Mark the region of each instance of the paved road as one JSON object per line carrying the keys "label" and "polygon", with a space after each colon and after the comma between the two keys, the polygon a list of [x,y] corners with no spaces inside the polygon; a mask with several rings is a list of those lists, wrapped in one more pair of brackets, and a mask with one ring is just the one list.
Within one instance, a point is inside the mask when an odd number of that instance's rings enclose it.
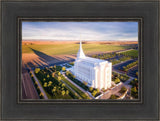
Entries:
{"label": "paved road", "polygon": [[136,72],[138,72],[138,65],[135,66],[128,70],[127,75],[129,75],[133,77],[138,78],[136,75]]}
{"label": "paved road", "polygon": [[113,67],[115,67],[121,65],[125,63],[127,63],[131,61],[135,61],[132,59],[128,60],[127,60],[117,64],[113,65]]}
{"label": "paved road", "polygon": [[[119,70],[122,69],[124,65],[125,66],[131,63],[137,61],[133,59],[125,61],[124,62],[113,65],[113,70],[114,70],[121,73],[125,74],[126,72]],[[138,70],[138,66],[134,66],[134,67],[128,70],[127,75],[131,76],[135,78],[138,78],[136,77],[136,73]],[[120,68],[121,69],[119,69],[119,68]]]}
{"label": "paved road", "polygon": [[112,94],[117,94],[115,93],[120,92],[118,91],[122,88],[123,84],[121,82],[120,84],[112,89],[110,89],[106,92],[102,93],[104,94],[98,99],[109,99]]}
{"label": "paved road", "polygon": [[27,72],[23,73],[22,74],[22,99],[39,99],[39,97],[37,91],[34,86],[31,78],[29,73]]}
{"label": "paved road", "polygon": [[31,74],[32,72],[33,76],[39,87],[41,92],[44,94],[44,99],[48,99],[48,98],[43,88],[39,82],[39,81],[35,75],[32,69]]}

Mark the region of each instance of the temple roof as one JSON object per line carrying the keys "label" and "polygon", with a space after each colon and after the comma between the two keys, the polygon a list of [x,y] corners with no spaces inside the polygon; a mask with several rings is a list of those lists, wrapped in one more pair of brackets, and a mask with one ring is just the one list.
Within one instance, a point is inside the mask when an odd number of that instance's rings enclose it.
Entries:
{"label": "temple roof", "polygon": [[80,44],[79,49],[79,50],[77,54],[77,58],[85,58],[86,57],[83,51],[81,41],[80,42],[79,46]]}
{"label": "temple roof", "polygon": [[80,58],[79,60],[80,62],[84,62],[92,64],[96,64],[105,63],[110,63],[108,61],[94,58],[88,57],[84,57],[86,58]]}
{"label": "temple roof", "polygon": [[77,58],[79,61],[88,63],[92,64],[96,64],[108,62],[109,63],[108,61],[94,58],[85,56],[84,51],[83,53],[82,44],[80,40],[80,43],[79,50],[77,54]]}

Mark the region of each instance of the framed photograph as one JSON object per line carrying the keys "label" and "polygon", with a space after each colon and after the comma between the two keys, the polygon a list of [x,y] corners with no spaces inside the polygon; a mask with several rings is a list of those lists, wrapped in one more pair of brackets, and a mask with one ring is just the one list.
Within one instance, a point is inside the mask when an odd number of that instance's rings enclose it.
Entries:
{"label": "framed photograph", "polygon": [[22,19],[18,18],[22,21],[18,24],[22,27],[20,29],[22,45],[21,43],[22,53],[22,73],[21,92],[19,92],[22,100],[44,99],[45,102],[48,99],[61,99],[68,100],[77,99],[77,101],[90,101],[96,99],[107,100],[105,99],[130,100],[135,101],[139,99],[140,101],[140,94],[138,90],[141,89],[138,79],[138,65],[141,65],[141,60],[138,56],[140,42],[137,37],[141,37],[141,33],[139,28],[142,24],[142,18],[121,20],[119,19],[86,19],[74,19],[72,20],[68,19],[62,20],[54,19],[42,19],[42,21],[37,21],[34,19]]}
{"label": "framed photograph", "polygon": [[158,58],[159,47],[158,32],[158,1],[143,1],[139,2],[135,1],[100,1],[59,1],[1,1],[2,11],[2,72],[2,81],[1,85],[2,89],[1,104],[2,115],[1,119],[6,120],[10,119],[15,120],[137,120],[146,119],[158,120],[159,116],[158,103],[158,81],[159,77]]}

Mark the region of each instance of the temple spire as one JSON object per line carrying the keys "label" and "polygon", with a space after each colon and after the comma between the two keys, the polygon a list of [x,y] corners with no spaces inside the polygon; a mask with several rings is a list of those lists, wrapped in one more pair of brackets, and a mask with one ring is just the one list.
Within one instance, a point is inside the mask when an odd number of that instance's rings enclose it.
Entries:
{"label": "temple spire", "polygon": [[80,45],[79,43],[80,47],[79,45],[79,50],[77,54],[77,58],[84,58],[85,56],[85,55],[82,48],[82,43],[80,39]]}

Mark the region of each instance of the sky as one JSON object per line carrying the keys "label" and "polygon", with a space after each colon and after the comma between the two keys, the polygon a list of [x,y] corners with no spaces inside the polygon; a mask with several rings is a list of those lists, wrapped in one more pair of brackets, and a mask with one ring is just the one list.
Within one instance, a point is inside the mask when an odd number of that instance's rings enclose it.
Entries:
{"label": "sky", "polygon": [[138,41],[138,22],[22,22],[22,40],[45,40],[43,41],[52,40],[65,41],[72,40],[93,41],[97,40],[106,41]]}

